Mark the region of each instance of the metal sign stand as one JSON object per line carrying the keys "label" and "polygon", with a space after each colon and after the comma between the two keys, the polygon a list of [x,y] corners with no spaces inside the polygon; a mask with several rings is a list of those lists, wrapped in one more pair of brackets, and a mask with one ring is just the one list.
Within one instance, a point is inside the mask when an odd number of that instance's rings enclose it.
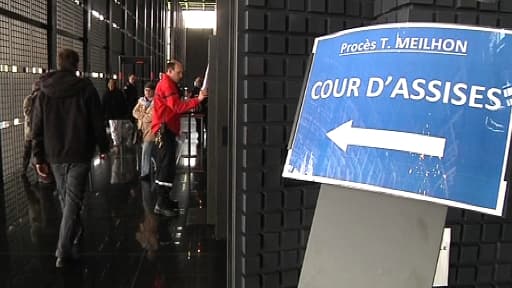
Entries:
{"label": "metal sign stand", "polygon": [[370,287],[389,288],[422,288],[432,287],[446,217],[447,207],[428,202],[329,185],[321,186],[298,288],[335,287],[366,288]]}

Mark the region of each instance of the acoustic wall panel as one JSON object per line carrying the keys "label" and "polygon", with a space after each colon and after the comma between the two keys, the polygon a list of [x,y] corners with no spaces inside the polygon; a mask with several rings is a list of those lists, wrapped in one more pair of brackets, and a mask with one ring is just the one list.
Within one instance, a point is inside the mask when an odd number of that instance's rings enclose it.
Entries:
{"label": "acoustic wall panel", "polygon": [[[512,287],[512,257],[510,257],[512,250],[512,208],[512,197],[508,197],[506,213],[502,218],[454,208],[449,208],[446,223],[451,229],[450,262],[448,287],[458,288],[469,287]],[[400,1],[407,5],[396,6],[392,1],[382,0],[381,4],[386,4],[388,9],[377,17],[381,20],[387,18],[388,22],[419,21],[431,21],[445,23],[453,23],[491,27],[512,28],[512,11],[505,11],[511,1],[501,1],[497,3],[480,3],[474,0],[438,0],[434,1],[422,0]]]}
{"label": "acoustic wall panel", "polygon": [[237,35],[239,40],[237,81],[239,89],[236,94],[238,106],[235,112],[239,138],[234,147],[240,160],[234,169],[238,185],[235,192],[238,196],[236,217],[239,222],[236,238],[240,249],[235,266],[236,282],[233,287],[297,287],[298,281],[318,193],[319,185],[287,180],[280,178],[287,144],[300,94],[308,59],[314,37],[369,23],[373,14],[373,2],[366,0],[329,1],[325,0],[291,0],[271,1],[249,0],[238,4],[239,21]]}

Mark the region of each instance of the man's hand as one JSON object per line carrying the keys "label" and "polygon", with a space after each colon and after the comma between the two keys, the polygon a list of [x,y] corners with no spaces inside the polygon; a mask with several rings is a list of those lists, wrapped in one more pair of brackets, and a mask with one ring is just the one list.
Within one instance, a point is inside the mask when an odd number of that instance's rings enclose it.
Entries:
{"label": "man's hand", "polygon": [[99,154],[99,159],[102,160],[106,160],[107,156],[107,154],[105,153],[101,153],[103,154]]}
{"label": "man's hand", "polygon": [[208,97],[208,93],[207,89],[203,89],[205,90],[200,90],[198,97],[199,101],[202,101]]}
{"label": "man's hand", "polygon": [[49,169],[47,164],[45,163],[41,164],[36,164],[36,170],[37,174],[41,176],[42,177],[48,177],[49,175]]}

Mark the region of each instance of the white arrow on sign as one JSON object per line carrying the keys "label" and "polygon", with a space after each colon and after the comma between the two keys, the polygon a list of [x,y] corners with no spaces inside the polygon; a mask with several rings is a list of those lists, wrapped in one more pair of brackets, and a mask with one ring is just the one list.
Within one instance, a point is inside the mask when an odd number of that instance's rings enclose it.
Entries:
{"label": "white arrow on sign", "polygon": [[394,150],[403,151],[439,157],[443,157],[446,142],[445,138],[434,137],[425,135],[396,131],[358,128],[352,127],[352,120],[351,120],[330,131],[325,135],[344,151],[346,151],[349,145],[369,147]]}

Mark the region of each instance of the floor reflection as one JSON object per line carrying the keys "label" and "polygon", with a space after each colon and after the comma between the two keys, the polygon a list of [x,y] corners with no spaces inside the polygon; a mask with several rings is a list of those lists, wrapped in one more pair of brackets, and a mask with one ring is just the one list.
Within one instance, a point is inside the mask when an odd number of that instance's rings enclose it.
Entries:
{"label": "floor reflection", "polygon": [[[5,193],[0,201],[0,206],[9,203],[0,217],[0,259],[2,263],[0,287],[13,288],[36,287],[193,287],[226,287],[225,241],[216,241],[213,236],[213,227],[206,225],[206,198],[204,173],[193,169],[181,169],[177,176],[176,195],[183,210],[179,217],[160,217],[153,212],[156,200],[156,194],[151,181],[138,181],[137,164],[138,148],[133,147],[123,147],[119,156],[112,155],[105,160],[94,159],[89,183],[90,189],[86,196],[82,217],[85,227],[84,242],[80,250],[81,259],[61,269],[55,269],[55,250],[60,220],[60,208],[54,184],[39,183],[34,176],[13,176],[4,187]],[[16,197],[15,201],[8,197]]]}

